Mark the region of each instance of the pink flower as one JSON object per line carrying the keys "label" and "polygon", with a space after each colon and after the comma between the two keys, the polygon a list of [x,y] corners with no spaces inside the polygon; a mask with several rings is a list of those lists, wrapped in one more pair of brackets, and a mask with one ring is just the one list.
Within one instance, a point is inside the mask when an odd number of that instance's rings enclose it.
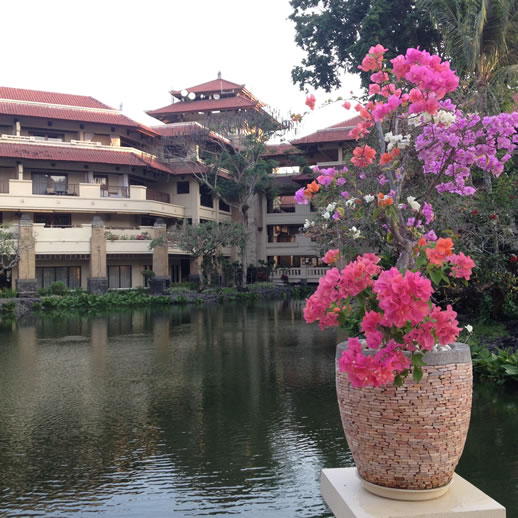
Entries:
{"label": "pink flower", "polygon": [[377,326],[383,318],[381,314],[374,311],[367,311],[362,321],[361,328],[365,335],[368,347],[373,349],[377,349],[382,341],[383,335],[377,328]]}
{"label": "pink flower", "polygon": [[380,308],[384,310],[384,317],[382,323],[385,326],[394,326],[401,328],[409,322],[414,325],[420,323],[429,314],[430,310],[428,303],[433,292],[430,280],[424,277],[418,272],[407,271],[404,276],[395,268],[391,268],[390,270],[382,272],[376,281],[373,290],[377,295]]}
{"label": "pink flower", "polygon": [[305,104],[312,110],[314,110],[316,101],[316,97],[312,94],[306,97],[306,99]]}
{"label": "pink flower", "polygon": [[322,261],[327,264],[335,263],[337,259],[339,254],[339,250],[337,249],[332,249],[327,251],[325,255],[323,256]]}
{"label": "pink flower", "polygon": [[456,319],[457,313],[452,309],[451,305],[448,305],[446,310],[442,310],[437,306],[434,305],[430,316],[432,320],[435,320],[434,329],[436,337],[441,345],[447,345],[453,343],[457,338],[461,330],[458,326],[457,328],[458,322]]}
{"label": "pink flower", "polygon": [[452,276],[456,278],[463,278],[469,281],[472,271],[472,270],[475,265],[474,261],[469,256],[465,256],[461,251],[459,254],[454,254],[450,255],[448,259],[452,266]]}
{"label": "pink flower", "polygon": [[349,110],[351,107],[351,103],[349,101],[345,101],[342,105],[346,110]]}

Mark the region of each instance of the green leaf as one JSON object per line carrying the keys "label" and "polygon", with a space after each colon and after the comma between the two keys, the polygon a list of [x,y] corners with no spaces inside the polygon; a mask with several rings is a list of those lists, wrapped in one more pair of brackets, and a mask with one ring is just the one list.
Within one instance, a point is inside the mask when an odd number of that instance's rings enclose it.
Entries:
{"label": "green leaf", "polygon": [[424,358],[424,355],[421,353],[416,353],[418,354],[413,354],[411,358],[411,362],[414,367],[420,367],[426,365],[423,358]]}
{"label": "green leaf", "polygon": [[412,374],[413,375],[413,379],[418,383],[420,382],[423,376],[423,372],[420,366],[414,366]]}
{"label": "green leaf", "polygon": [[434,268],[427,268],[429,274],[432,281],[434,285],[438,286],[440,283],[443,276],[442,271]]}
{"label": "green leaf", "polygon": [[403,384],[403,377],[399,374],[397,374],[394,379],[394,383],[397,387],[401,387]]}

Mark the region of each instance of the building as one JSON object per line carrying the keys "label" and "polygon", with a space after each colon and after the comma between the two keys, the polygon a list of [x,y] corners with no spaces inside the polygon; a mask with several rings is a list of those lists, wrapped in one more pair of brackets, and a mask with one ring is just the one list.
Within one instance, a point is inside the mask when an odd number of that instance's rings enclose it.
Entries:
{"label": "building", "polygon": [[[242,85],[225,80],[219,74],[217,79],[180,91],[172,91],[173,104],[147,112],[164,124],[148,128],[93,98],[85,96],[0,87],[0,214],[3,225],[19,229],[21,256],[19,264],[0,283],[16,285],[19,293],[29,295],[60,280],[70,288],[80,287],[95,292],[148,285],[149,279],[144,271],[151,270],[157,275],[152,281],[158,292],[171,282],[181,282],[198,273],[198,266],[189,256],[164,241],[152,250],[149,246],[152,239],[165,236],[166,227],[185,220],[194,223],[208,221],[227,222],[238,219],[229,206],[212,195],[196,178],[195,173],[205,167],[197,151],[200,136],[210,143],[225,145],[226,138],[208,129],[207,120],[222,119],[227,115],[252,114],[270,117],[265,106]],[[296,205],[292,194],[312,177],[305,175],[273,175],[280,194],[271,201],[258,194],[250,208],[249,264],[270,261],[291,272],[290,277],[307,278],[301,269],[321,266],[315,244],[299,232],[312,207]],[[303,155],[310,165],[342,165],[349,140],[350,120],[283,145],[268,147],[268,157],[285,166]],[[182,144],[184,151],[180,157],[163,156],[164,139],[173,145]]]}
{"label": "building", "polygon": [[2,223],[8,226],[20,226],[20,238],[24,243],[20,263],[3,283],[14,281],[20,293],[32,293],[57,281],[63,281],[69,288],[80,287],[96,291],[143,286],[147,281],[142,271],[152,269],[162,283],[185,280],[196,269],[189,257],[174,248],[156,247],[152,253],[149,247],[151,238],[162,235],[166,226],[183,219],[231,221],[229,207],[208,207],[208,202],[202,203],[199,185],[192,175],[192,168],[160,161],[152,154],[159,132],[138,123],[91,97],[12,88],[0,88],[0,204]]}

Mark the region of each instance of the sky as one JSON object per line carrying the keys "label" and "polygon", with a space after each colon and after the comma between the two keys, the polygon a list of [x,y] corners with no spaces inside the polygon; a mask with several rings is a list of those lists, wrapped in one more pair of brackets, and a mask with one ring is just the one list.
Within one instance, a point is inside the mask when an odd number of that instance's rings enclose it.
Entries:
{"label": "sky", "polygon": [[[289,0],[91,0],[85,1],[37,0],[18,0],[14,2],[2,2],[2,34],[3,48],[0,54],[0,85],[12,87],[89,95],[115,108],[122,106],[125,114],[147,125],[160,124],[143,112],[171,104],[170,90],[187,88],[216,78],[220,70],[224,79],[244,85],[259,99],[283,114],[305,112],[305,93],[291,82],[291,69],[300,63],[305,53],[296,46],[294,25],[288,18],[291,12]],[[310,113],[297,131],[300,136],[354,116],[337,104]],[[356,76],[347,75],[340,92],[329,94],[311,89],[319,101],[358,90],[359,81]]]}

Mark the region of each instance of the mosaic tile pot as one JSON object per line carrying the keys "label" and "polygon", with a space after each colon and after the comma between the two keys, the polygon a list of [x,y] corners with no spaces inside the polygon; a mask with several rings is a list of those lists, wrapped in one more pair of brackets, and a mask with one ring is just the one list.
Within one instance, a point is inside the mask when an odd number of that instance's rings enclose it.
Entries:
{"label": "mosaic tile pot", "polygon": [[379,387],[353,388],[346,374],[339,371],[338,360],[347,345],[343,342],[337,346],[336,377],[337,393],[341,417],[347,441],[359,474],[367,490],[381,494],[372,488],[391,488],[403,494],[417,494],[422,496],[408,498],[386,495],[390,498],[405,499],[424,499],[435,498],[446,491],[462,453],[469,425],[472,395],[472,366],[469,346],[457,343],[450,346],[451,350],[425,353],[422,380],[418,384],[409,376],[402,387],[389,386]]}

